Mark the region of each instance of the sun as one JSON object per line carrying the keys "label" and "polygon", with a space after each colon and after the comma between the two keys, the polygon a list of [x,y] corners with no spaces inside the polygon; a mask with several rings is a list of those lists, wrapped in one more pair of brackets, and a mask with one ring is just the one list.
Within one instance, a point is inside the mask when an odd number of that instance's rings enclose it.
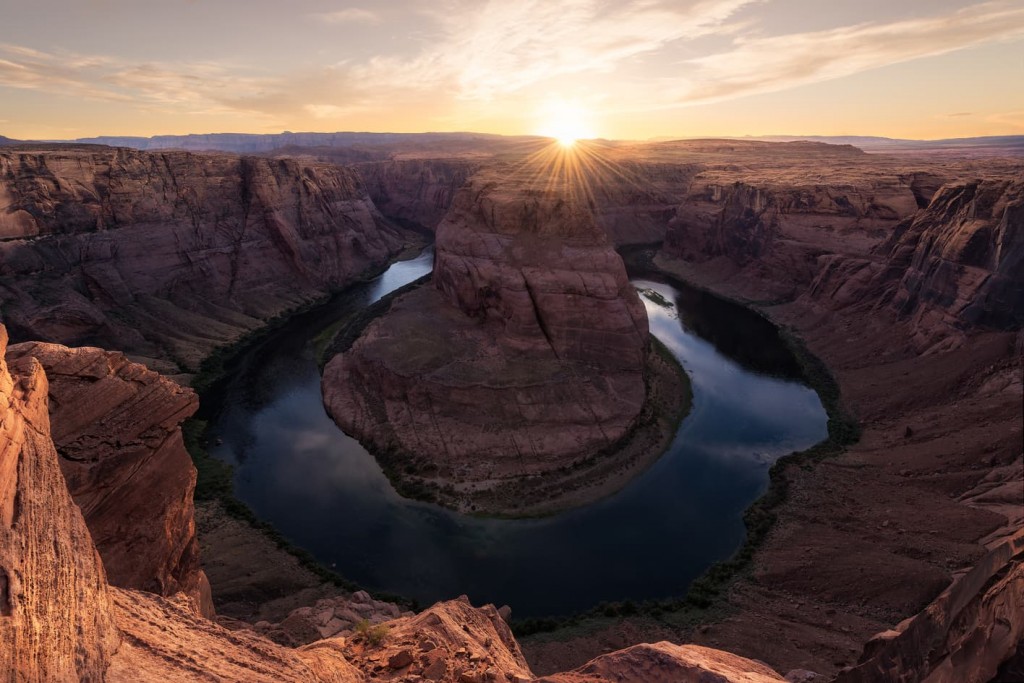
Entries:
{"label": "sun", "polygon": [[596,137],[591,121],[592,117],[588,111],[576,103],[562,100],[551,100],[543,106],[538,117],[540,122],[538,129],[538,133],[543,136],[553,138],[564,148],[570,148],[579,140]]}

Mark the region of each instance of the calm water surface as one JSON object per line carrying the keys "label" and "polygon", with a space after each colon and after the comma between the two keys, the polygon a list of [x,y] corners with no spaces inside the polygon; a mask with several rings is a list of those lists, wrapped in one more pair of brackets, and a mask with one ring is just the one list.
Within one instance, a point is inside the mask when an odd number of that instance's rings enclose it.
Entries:
{"label": "calm water surface", "polygon": [[743,511],[767,486],[769,465],[777,458],[825,439],[827,416],[815,392],[797,381],[794,363],[770,326],[756,315],[708,295],[645,279],[633,279],[647,307],[652,332],[675,354],[693,380],[694,408],[680,427],[667,454],[615,496],[574,511],[539,520],[497,520],[468,517],[398,497],[371,455],[330,420],[322,405],[313,339],[337,320],[431,271],[431,250],[413,260],[397,263],[379,278],[298,319],[234,362],[231,378],[207,406],[212,437],[222,439],[212,454],[235,464],[237,496],[292,541],[347,577],[371,589],[386,590],[414,598],[423,604],[468,593],[474,603],[510,604],[517,618],[571,613],[607,600],[660,598],[683,594],[689,582],[715,562],[731,555],[744,540]]}

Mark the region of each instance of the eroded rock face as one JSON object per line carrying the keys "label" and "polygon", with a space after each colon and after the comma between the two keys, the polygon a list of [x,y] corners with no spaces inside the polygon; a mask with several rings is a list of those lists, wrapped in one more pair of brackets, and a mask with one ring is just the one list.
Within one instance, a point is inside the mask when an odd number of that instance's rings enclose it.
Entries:
{"label": "eroded rock face", "polygon": [[1013,658],[1024,634],[1024,544],[1024,530],[993,550],[968,572],[956,581],[922,612],[906,620],[892,629],[876,635],[866,646],[860,663],[840,673],[835,683],[880,683],[896,680],[917,680],[935,683],[984,683],[994,679],[1001,665]]}
{"label": "eroded rock face", "polygon": [[58,345],[30,342],[9,347],[8,362],[34,357],[42,366],[49,380],[49,405],[52,434],[71,495],[82,511],[112,585],[144,590],[167,596],[183,591],[193,598],[203,615],[213,615],[209,584],[200,568],[193,504],[196,470],[184,446],[180,424],[199,407],[194,391],[180,386],[141,365],[127,361],[123,354],[94,348],[72,349]]}
{"label": "eroded rock face", "polygon": [[679,683],[779,683],[786,680],[766,665],[721,651],[694,645],[677,645],[666,642],[652,644],[641,644],[598,657],[576,670],[539,679],[538,683],[609,683],[623,681],[671,681]]}
{"label": "eroded rock face", "polygon": [[[29,356],[6,363],[0,359],[0,673],[6,680],[49,682],[102,682],[109,658],[120,644],[120,635],[115,625],[103,567],[80,512],[67,491],[50,434],[50,423],[47,408],[47,378],[39,362]],[[0,325],[0,352],[7,350],[7,331]]]}
{"label": "eroded rock face", "polygon": [[4,321],[16,338],[115,348],[164,363],[153,365],[169,371],[193,369],[214,347],[233,340],[278,314],[351,282],[354,277],[382,264],[403,247],[403,239],[383,222],[354,172],[332,165],[292,160],[238,157],[224,154],[150,153],[108,148],[50,146],[37,151],[9,150],[0,155],[0,236],[9,240],[0,244],[0,296],[4,301]]}
{"label": "eroded rock face", "polygon": [[387,314],[371,323],[348,352],[338,355],[326,366],[323,383],[325,403],[332,417],[346,430],[382,453],[471,481],[493,481],[552,471],[615,443],[631,429],[645,401],[644,366],[648,337],[646,315],[621,262],[590,215],[560,191],[535,190],[513,181],[479,177],[461,190],[437,234],[433,288],[425,287],[395,300]]}
{"label": "eroded rock face", "polygon": [[944,186],[926,209],[915,216],[890,242],[889,260],[892,268],[905,268],[892,304],[904,314],[919,315],[925,307],[941,308],[962,325],[1014,329],[1024,324],[1024,182],[989,181]]}
{"label": "eroded rock face", "polygon": [[943,185],[929,205],[898,225],[890,238],[876,249],[876,258],[849,259],[833,256],[822,260],[822,268],[809,293],[812,298],[834,308],[871,305],[889,311],[906,320],[913,330],[915,347],[933,352],[954,347],[962,343],[962,332],[979,328],[1005,330],[1018,329],[1024,322],[1024,185],[1018,181],[993,180]]}
{"label": "eroded rock face", "polygon": [[853,251],[889,234],[899,220],[914,213],[917,208],[917,199],[912,183],[900,178],[892,178],[870,184],[794,186],[739,182],[729,185],[695,183],[690,195],[679,208],[669,227],[664,247],[666,255],[697,263],[719,258],[727,260],[737,269],[748,267],[768,276],[765,285],[773,285],[778,293],[791,296],[809,285],[818,272],[818,255],[837,249]]}
{"label": "eroded rock face", "polygon": [[[580,182],[585,184],[587,197],[594,220],[615,246],[658,242],[664,239],[669,221],[684,198],[692,178],[700,169],[699,164],[644,161],[624,158],[592,143],[579,143],[570,162]],[[411,158],[358,164],[356,168],[376,206],[387,218],[433,231],[438,227],[452,205],[459,189],[479,170],[496,165],[491,161],[467,158]],[[559,146],[538,142],[517,151],[521,154],[530,153],[524,163],[530,168],[567,163],[558,156],[566,154]]]}
{"label": "eroded rock face", "polygon": [[478,163],[455,159],[411,159],[361,164],[357,169],[375,206],[385,215],[394,220],[433,231],[445,216],[459,190],[478,167]]}

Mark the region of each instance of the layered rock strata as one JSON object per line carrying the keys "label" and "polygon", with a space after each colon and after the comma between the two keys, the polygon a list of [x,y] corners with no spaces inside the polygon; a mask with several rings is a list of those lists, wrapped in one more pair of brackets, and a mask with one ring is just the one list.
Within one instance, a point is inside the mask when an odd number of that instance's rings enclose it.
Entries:
{"label": "layered rock strata", "polygon": [[170,372],[192,370],[217,346],[233,340],[276,315],[346,285],[366,271],[378,267],[403,248],[404,239],[381,219],[354,172],[329,164],[215,154],[149,153],[98,147],[49,146],[37,149],[15,148],[0,153],[0,265],[0,297],[4,302],[3,318],[15,338],[114,348],[148,359],[154,367]]}
{"label": "layered rock strata", "polygon": [[927,207],[899,224],[887,241],[875,249],[876,257],[859,259],[827,258],[810,294],[813,298],[841,307],[876,302],[910,322],[918,348],[936,350],[963,343],[963,331],[980,328],[1004,330],[1019,329],[1024,323],[1024,183],[1017,181],[990,180],[944,185]]}
{"label": "layered rock strata", "polygon": [[839,674],[835,683],[882,683],[894,680],[925,680],[937,683],[984,683],[995,680],[1001,666],[1015,655],[1019,644],[1024,640],[1024,581],[1024,529],[981,559],[969,572],[959,578],[922,612],[875,636],[867,644],[860,662]]}
{"label": "layered rock strata", "polygon": [[41,364],[49,380],[49,406],[52,437],[60,455],[60,465],[73,499],[81,509],[112,584],[169,596],[185,591],[207,617],[213,612],[209,583],[200,567],[192,500],[197,472],[184,446],[180,424],[199,408],[195,393],[126,358],[122,354],[94,348],[72,349],[57,345],[30,342],[11,346],[6,356],[9,362],[32,357]]}
{"label": "layered rock strata", "polygon": [[749,277],[757,277],[766,295],[758,298],[791,298],[803,291],[819,272],[818,256],[838,251],[848,254],[866,250],[889,234],[900,220],[913,214],[918,207],[912,183],[893,177],[855,185],[786,185],[775,183],[752,184],[740,181],[728,185],[695,182],[687,199],[679,207],[669,225],[664,247],[667,256],[699,264],[718,260],[729,275],[749,269]]}
{"label": "layered rock strata", "polygon": [[349,350],[330,361],[323,375],[325,406],[341,427],[382,453],[445,478],[481,483],[551,472],[613,446],[633,428],[645,400],[644,368],[648,339],[646,315],[621,263],[588,210],[574,202],[564,189],[540,190],[508,178],[478,177],[460,191],[447,217],[438,229],[433,284],[395,299],[386,315],[372,322]]}
{"label": "layered rock strata", "polygon": [[[7,363],[0,359],[0,674],[7,680],[42,682],[102,681],[107,664],[121,643],[102,563],[80,512],[67,491],[50,434],[46,375],[40,363],[30,356]],[[6,351],[7,331],[0,325],[0,352]]]}

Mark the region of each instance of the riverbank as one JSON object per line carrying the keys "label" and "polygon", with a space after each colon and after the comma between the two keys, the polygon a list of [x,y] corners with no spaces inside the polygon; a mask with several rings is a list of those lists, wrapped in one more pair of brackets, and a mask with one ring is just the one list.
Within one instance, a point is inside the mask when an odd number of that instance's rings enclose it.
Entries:
{"label": "riverbank", "polygon": [[[601,451],[545,474],[526,477],[505,476],[482,480],[465,481],[447,469],[422,467],[404,453],[371,451],[395,490],[405,498],[436,504],[463,514],[487,517],[510,518],[541,517],[584,506],[614,494],[658,460],[671,443],[692,402],[692,390],[684,369],[663,344],[652,336],[644,368],[645,401],[633,427],[621,439]],[[390,310],[393,302],[429,284],[429,277],[424,277],[393,292],[334,328],[334,339],[326,344],[327,352],[317,359],[321,366],[329,359],[348,350],[372,321]],[[415,330],[409,330],[410,339],[420,340]]]}
{"label": "riverbank", "polygon": [[[533,669],[539,673],[572,667],[607,650],[657,638],[691,641],[763,660],[781,672],[801,668],[828,675],[857,660],[866,639],[922,609],[950,580],[984,553],[986,544],[1006,535],[1006,501],[984,499],[981,479],[1002,476],[1009,482],[1024,481],[1019,410],[1021,386],[1019,361],[1015,362],[1013,333],[974,334],[963,348],[940,356],[920,357],[909,347],[910,333],[897,321],[864,314],[819,310],[804,300],[790,303],[767,302],[756,308],[805,348],[816,370],[809,376],[830,412],[830,435],[843,436],[851,422],[845,411],[859,418],[860,440],[827,450],[820,447],[780,462],[773,468],[770,492],[748,511],[748,528],[763,529],[759,539],[752,537],[736,559],[749,559],[741,571],[713,569],[691,588],[691,603],[710,581],[705,612],[641,613],[608,625],[593,621],[521,641]],[[754,301],[758,294],[737,287],[727,274],[659,257],[654,264],[661,272],[735,300]]]}
{"label": "riverbank", "polygon": [[[285,312],[230,344],[219,348],[204,360],[190,382],[200,397],[200,414],[183,424],[185,444],[197,469],[195,494],[196,520],[202,564],[210,580],[215,606],[219,615],[244,621],[281,621],[293,609],[313,603],[318,599],[349,595],[362,587],[320,563],[305,550],[292,544],[270,524],[260,519],[234,494],[233,469],[229,464],[210,455],[207,430],[210,404],[215,403],[220,386],[231,374],[240,358],[265,342],[274,332],[371,282],[397,262],[413,258],[429,245],[420,235],[411,235],[409,244],[389,262],[362,275],[344,288]],[[394,602],[404,609],[414,604],[400,597],[377,592],[375,598]]]}

